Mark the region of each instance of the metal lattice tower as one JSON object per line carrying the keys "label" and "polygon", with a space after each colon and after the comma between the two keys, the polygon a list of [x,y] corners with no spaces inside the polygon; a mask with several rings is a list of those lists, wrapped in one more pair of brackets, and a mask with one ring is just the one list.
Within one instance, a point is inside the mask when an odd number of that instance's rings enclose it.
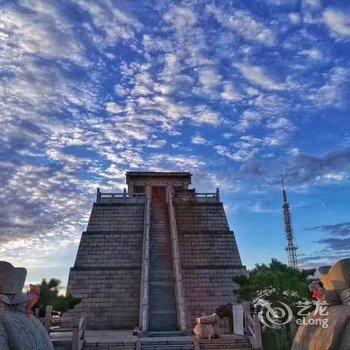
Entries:
{"label": "metal lattice tower", "polygon": [[288,258],[289,266],[294,268],[297,269],[298,267],[297,250],[298,248],[295,242],[295,237],[293,229],[290,205],[288,201],[286,189],[285,187],[283,178],[282,177],[283,197],[283,208],[284,224],[285,234],[287,241],[287,245],[286,249],[288,253]]}

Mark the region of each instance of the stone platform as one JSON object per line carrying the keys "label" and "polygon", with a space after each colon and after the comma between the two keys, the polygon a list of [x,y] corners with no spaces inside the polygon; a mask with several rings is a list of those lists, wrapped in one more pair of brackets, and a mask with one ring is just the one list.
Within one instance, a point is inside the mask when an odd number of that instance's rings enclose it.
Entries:
{"label": "stone platform", "polygon": [[[203,340],[196,342],[193,336],[150,337],[144,338],[139,338],[133,335],[131,330],[88,330],[86,333],[86,341],[82,350],[220,350],[233,349],[237,350],[252,349],[251,345],[247,337],[238,335],[228,334],[222,335],[219,339]],[[55,350],[66,350],[71,349],[72,332],[52,332],[51,335]]]}

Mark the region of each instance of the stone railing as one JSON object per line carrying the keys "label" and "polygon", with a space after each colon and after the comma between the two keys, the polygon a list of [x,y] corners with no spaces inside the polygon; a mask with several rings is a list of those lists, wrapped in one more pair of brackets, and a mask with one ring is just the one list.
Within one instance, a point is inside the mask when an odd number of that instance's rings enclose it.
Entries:
{"label": "stone railing", "polygon": [[146,201],[146,194],[144,193],[127,193],[125,189],[124,192],[120,193],[115,193],[101,192],[99,187],[98,189],[97,187],[96,203],[100,204],[103,203],[145,203]]}
{"label": "stone railing", "polygon": [[215,193],[195,193],[196,198],[197,202],[211,203],[220,202],[220,195],[219,188],[217,188]]}
{"label": "stone railing", "polygon": [[140,330],[144,333],[148,331],[149,319],[149,276],[150,254],[150,218],[151,212],[150,201],[150,197],[149,195],[145,205],[144,214],[144,223],[143,240],[142,263],[141,279],[140,300],[139,326]]}
{"label": "stone railing", "polygon": [[262,342],[261,325],[257,315],[252,313],[250,309],[251,302],[244,302],[243,304],[233,305],[233,316],[234,332],[235,334],[244,335],[248,337],[253,349],[262,349]]}
{"label": "stone railing", "polygon": [[216,192],[202,193],[197,193],[195,188],[191,189],[177,189],[174,193],[174,201],[175,203],[182,202],[189,202],[210,203],[219,203],[220,201],[220,197],[219,188],[216,189]]}
{"label": "stone railing", "polygon": [[185,303],[183,285],[182,273],[179,247],[177,229],[175,211],[173,205],[173,195],[169,190],[167,196],[170,232],[171,239],[173,268],[175,279],[175,292],[177,308],[178,324],[181,331],[186,331],[186,318]]}
{"label": "stone railing", "polygon": [[84,315],[80,317],[78,324],[73,327],[72,344],[72,350],[82,350],[85,340],[86,319],[86,318],[85,314]]}

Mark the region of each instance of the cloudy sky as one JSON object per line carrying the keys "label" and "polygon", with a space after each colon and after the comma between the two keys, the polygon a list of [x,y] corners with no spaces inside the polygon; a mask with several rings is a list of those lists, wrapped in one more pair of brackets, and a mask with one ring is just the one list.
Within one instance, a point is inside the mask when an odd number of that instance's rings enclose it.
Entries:
{"label": "cloudy sky", "polygon": [[78,243],[87,221],[97,187],[110,191],[120,191],[124,186],[124,175],[126,170],[184,170],[194,172],[194,187],[202,191],[214,191],[218,185],[221,189],[231,227],[235,231],[244,264],[250,267],[259,262],[268,262],[272,256],[287,262],[281,215],[281,171],[285,177],[292,207],[300,259],[305,266],[324,264],[349,254],[350,246],[350,120],[350,5],[348,1],[305,0],[205,1],[17,0],[2,0],[0,6],[0,181],[0,258],[29,269],[28,281],[38,281],[43,277],[57,277],[66,282],[69,267],[73,265]]}

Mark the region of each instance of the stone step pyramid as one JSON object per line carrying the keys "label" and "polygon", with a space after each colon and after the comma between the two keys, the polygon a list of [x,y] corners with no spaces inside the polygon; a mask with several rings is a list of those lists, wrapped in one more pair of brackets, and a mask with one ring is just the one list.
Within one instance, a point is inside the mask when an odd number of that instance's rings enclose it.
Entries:
{"label": "stone step pyramid", "polygon": [[[67,292],[83,300],[69,315],[73,319],[82,312],[86,313],[88,329],[105,330],[132,329],[137,327],[144,332],[180,331],[185,332],[193,328],[196,317],[213,312],[218,306],[234,301],[236,287],[233,282],[233,277],[247,273],[242,264],[233,232],[229,228],[223,204],[220,200],[219,190],[213,193],[197,193],[195,189],[189,189],[192,174],[185,172],[128,172],[126,176],[128,189],[121,193],[103,193],[98,189],[96,201],[93,205],[86,231],[82,235],[74,265],[70,271]],[[222,325],[228,332],[227,325]]]}

